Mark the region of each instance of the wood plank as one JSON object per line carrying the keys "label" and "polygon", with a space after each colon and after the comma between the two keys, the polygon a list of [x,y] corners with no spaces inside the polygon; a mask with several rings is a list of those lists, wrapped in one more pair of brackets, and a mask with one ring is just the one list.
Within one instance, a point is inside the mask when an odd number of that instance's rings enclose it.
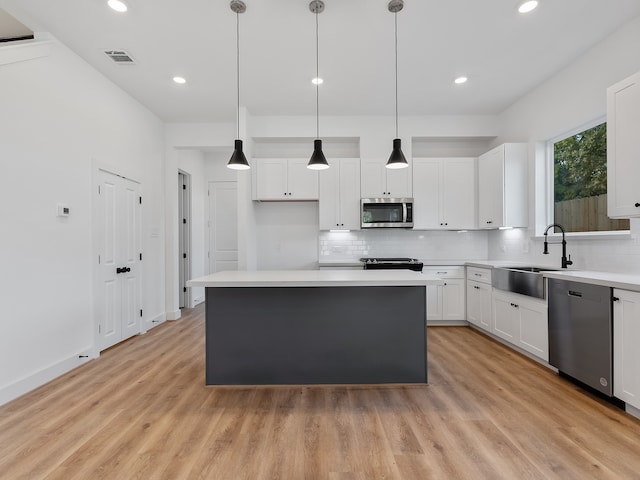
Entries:
{"label": "wood plank", "polygon": [[637,479],[640,471],[640,421],[561,378],[548,369],[467,327],[429,327],[429,385],[221,387],[205,387],[204,362],[204,309],[185,310],[182,319],[162,325],[109,350],[99,358],[0,408],[0,478],[12,479],[234,479],[276,479],[281,478],[341,480],[454,478],[458,479],[567,478]]}

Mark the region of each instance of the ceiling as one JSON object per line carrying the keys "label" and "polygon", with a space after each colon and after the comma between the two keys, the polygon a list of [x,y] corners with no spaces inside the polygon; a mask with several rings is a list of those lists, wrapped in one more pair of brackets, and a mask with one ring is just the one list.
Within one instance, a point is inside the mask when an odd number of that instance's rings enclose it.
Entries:
{"label": "ceiling", "polygon": [[[526,16],[516,12],[517,0],[405,0],[405,7],[398,15],[398,107],[400,115],[497,114],[632,18],[640,15],[640,0],[540,0],[540,7]],[[230,9],[228,0],[126,0],[130,11],[120,15],[109,8],[104,0],[0,0],[0,6],[36,32],[48,31],[166,122],[236,121],[236,15]],[[394,15],[387,10],[387,0],[325,0],[325,11],[319,15],[320,76],[326,81],[319,89],[320,115],[393,115],[395,111],[394,57]],[[315,86],[310,83],[315,74],[315,15],[309,11],[309,0],[245,0],[247,11],[240,16],[241,103],[254,115],[315,115]],[[134,57],[135,65],[117,65],[102,52],[122,49]],[[470,79],[465,85],[454,85],[453,79],[463,74]],[[178,74],[188,79],[185,85],[176,85],[171,79]]]}

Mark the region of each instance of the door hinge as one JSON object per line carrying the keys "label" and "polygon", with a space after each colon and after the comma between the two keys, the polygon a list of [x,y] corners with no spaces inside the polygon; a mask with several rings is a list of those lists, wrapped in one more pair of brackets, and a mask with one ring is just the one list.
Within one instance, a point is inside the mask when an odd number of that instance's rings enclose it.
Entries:
{"label": "door hinge", "polygon": [[140,253],[139,256],[139,260],[142,261],[142,253]]}
{"label": "door hinge", "polygon": [[140,195],[139,200],[139,204],[142,204],[142,198]]}
{"label": "door hinge", "polygon": [[183,292],[186,293],[187,292],[187,288],[185,287],[183,287]]}
{"label": "door hinge", "polygon": [[101,334],[101,324],[98,325],[99,329],[99,334]]}
{"label": "door hinge", "polygon": [[183,219],[183,224],[186,224],[187,222],[187,220],[185,219]]}
{"label": "door hinge", "polygon": [[101,192],[101,187],[102,186],[98,185],[98,193],[100,196]]}
{"label": "door hinge", "polygon": [[186,191],[186,184],[184,184],[182,186],[184,191],[185,189]]}
{"label": "door hinge", "polygon": [[98,255],[98,264],[101,264],[101,257],[102,256]]}
{"label": "door hinge", "polygon": [[144,316],[143,315],[143,311],[144,310],[140,309],[140,317]]}
{"label": "door hinge", "polygon": [[185,253],[183,253],[183,258],[186,259],[187,258],[187,254]]}

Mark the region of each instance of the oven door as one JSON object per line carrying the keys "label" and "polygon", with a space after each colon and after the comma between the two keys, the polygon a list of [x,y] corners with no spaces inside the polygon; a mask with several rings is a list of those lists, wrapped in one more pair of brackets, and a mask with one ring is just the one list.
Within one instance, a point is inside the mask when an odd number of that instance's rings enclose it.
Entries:
{"label": "oven door", "polygon": [[373,199],[370,198],[361,200],[361,228],[387,228],[391,227],[400,228],[413,228],[412,213],[412,208],[413,204],[412,199],[400,198],[381,198]]}

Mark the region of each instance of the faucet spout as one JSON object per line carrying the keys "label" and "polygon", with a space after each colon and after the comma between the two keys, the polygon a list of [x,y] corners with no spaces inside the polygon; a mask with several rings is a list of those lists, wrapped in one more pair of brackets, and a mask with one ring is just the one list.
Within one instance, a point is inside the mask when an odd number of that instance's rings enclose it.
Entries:
{"label": "faucet spout", "polygon": [[563,226],[559,224],[554,223],[547,226],[544,232],[545,237],[543,254],[548,254],[548,242],[547,237],[549,229],[556,227],[560,229],[562,234],[562,247],[561,268],[567,268],[568,266],[574,264],[570,258],[570,254],[567,258],[566,247],[565,230]]}

